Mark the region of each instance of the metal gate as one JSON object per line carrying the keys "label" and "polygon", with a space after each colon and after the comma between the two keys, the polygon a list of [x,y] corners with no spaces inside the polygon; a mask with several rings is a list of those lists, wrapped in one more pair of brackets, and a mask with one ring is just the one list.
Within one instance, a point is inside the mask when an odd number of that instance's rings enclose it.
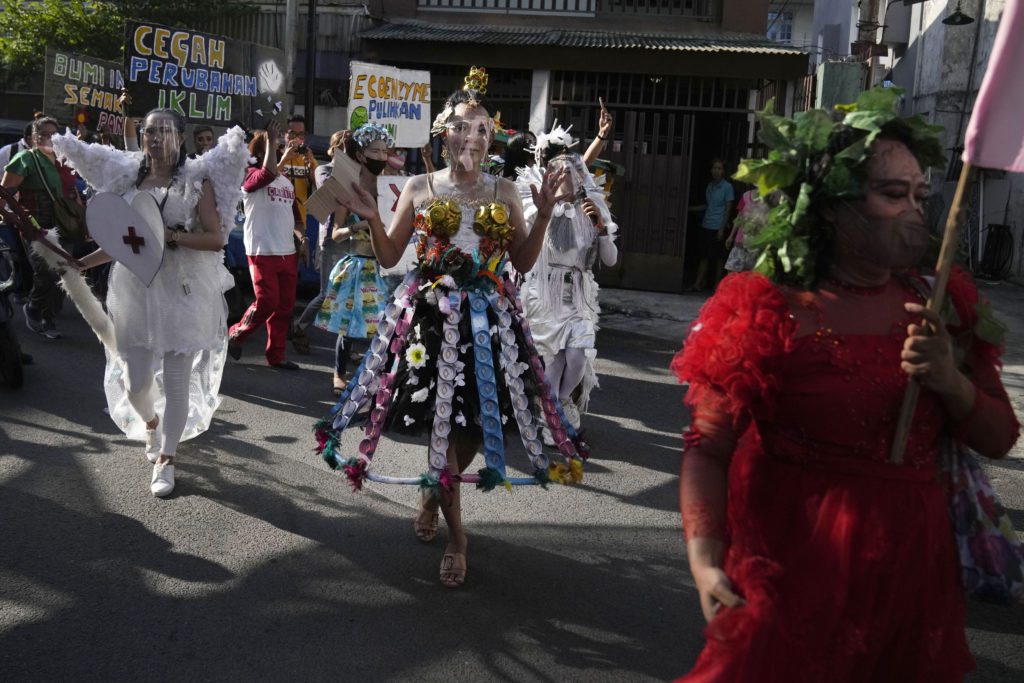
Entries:
{"label": "metal gate", "polygon": [[756,81],[690,77],[652,77],[645,75],[584,72],[553,72],[551,97],[552,117],[564,126],[572,124],[572,134],[581,140],[581,154],[596,136],[599,113],[598,96],[602,97],[615,119],[614,132],[601,156],[626,168],[623,176],[615,181],[611,209],[621,229],[618,245],[622,254],[619,279],[604,273],[602,280],[618,285],[680,292],[683,287],[683,265],[687,244],[687,230],[693,170],[693,146],[697,117],[706,112],[714,116],[721,154],[738,158],[747,152],[749,127],[746,117],[751,88],[756,87]]}

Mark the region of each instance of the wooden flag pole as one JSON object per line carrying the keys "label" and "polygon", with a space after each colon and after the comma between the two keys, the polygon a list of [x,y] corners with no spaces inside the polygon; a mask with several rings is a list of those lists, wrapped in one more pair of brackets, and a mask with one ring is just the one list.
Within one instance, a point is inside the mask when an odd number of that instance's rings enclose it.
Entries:
{"label": "wooden flag pole", "polygon": [[[949,278],[958,247],[960,230],[964,221],[963,199],[972,169],[970,162],[964,162],[960,174],[952,204],[947,218],[944,235],[936,267],[935,283],[930,297],[927,303],[927,309],[939,314],[943,307]],[[890,461],[895,464],[902,464],[908,437],[920,392],[920,383],[912,378],[907,387],[901,407],[900,414],[890,454]],[[928,324],[923,320],[922,325]]]}

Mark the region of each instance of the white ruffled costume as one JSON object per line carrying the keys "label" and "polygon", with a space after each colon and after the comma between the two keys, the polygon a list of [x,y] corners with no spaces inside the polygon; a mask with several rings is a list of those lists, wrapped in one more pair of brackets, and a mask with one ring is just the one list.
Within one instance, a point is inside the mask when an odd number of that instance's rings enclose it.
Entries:
{"label": "white ruffled costume", "polygon": [[[189,384],[189,409],[182,441],[205,432],[220,401],[218,393],[227,349],[227,305],[223,295],[234,283],[223,263],[223,252],[165,248],[161,266],[149,288],[121,263],[113,263],[106,302],[118,349],[108,349],[104,385],[110,415],[118,427],[131,439],[145,440],[145,424],[128,401],[123,351],[137,347],[148,350],[154,358],[155,404],[157,414],[163,414],[165,402],[162,373],[163,354],[194,354]],[[198,158],[186,160],[169,190],[162,212],[165,227],[182,226],[188,231],[199,230],[198,205],[204,180],[211,181],[225,244],[234,221],[249,155],[241,128],[235,127],[222,136],[215,147]],[[143,153],[127,152],[104,146],[80,142],[70,133],[53,137],[55,153],[97,191],[117,193],[129,202],[140,192],[135,186]],[[164,199],[163,191],[152,191],[158,203]]]}
{"label": "white ruffled costume", "polygon": [[[592,389],[599,385],[594,367],[597,353],[594,345],[600,312],[598,301],[599,287],[593,274],[593,265],[599,256],[604,265],[613,266],[617,259],[617,249],[614,242],[618,229],[610,214],[603,189],[589,172],[583,171],[582,185],[587,198],[591,199],[600,213],[607,230],[607,236],[600,236],[590,219],[583,211],[580,199],[561,203],[554,209],[541,252],[533,268],[525,277],[522,293],[524,307],[536,347],[548,366],[559,352],[570,346],[585,349],[586,367],[578,403],[581,411],[586,411]],[[531,227],[538,211],[532,200],[531,186],[542,187],[543,179],[539,165],[517,169],[517,186],[523,202],[526,222]]]}

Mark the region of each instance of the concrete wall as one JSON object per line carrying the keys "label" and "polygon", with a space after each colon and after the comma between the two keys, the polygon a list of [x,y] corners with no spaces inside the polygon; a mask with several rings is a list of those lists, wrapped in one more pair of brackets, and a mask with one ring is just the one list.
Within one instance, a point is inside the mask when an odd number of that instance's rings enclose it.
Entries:
{"label": "concrete wall", "polygon": [[[815,0],[811,36],[812,46],[820,49],[812,52],[811,58],[816,65],[831,59],[837,59],[850,54],[850,45],[856,38],[856,18],[859,13],[857,0]],[[830,46],[829,36],[834,36],[834,44]]]}
{"label": "concrete wall", "polygon": [[[962,12],[976,19],[975,23],[965,26],[946,26],[940,22],[957,4],[951,0],[948,4],[939,2],[915,3],[911,17],[910,46],[902,61],[914,68],[899,68],[905,65],[899,63],[894,71],[895,84],[907,89],[908,93],[903,105],[903,114],[920,113],[932,122],[944,126],[944,148],[959,150],[963,146],[964,134],[987,64],[1005,0],[962,0]],[[1006,223],[1013,226],[1015,249],[1013,271],[1017,278],[1024,277],[1024,174],[1006,174],[996,171],[984,171],[988,185],[996,186],[998,180],[1004,178],[1009,181],[1009,204],[988,202],[981,217],[981,223]],[[933,191],[940,191],[947,174],[939,172]]]}
{"label": "concrete wall", "polygon": [[768,0],[722,0],[722,30],[729,31],[762,34],[766,31]]}
{"label": "concrete wall", "polygon": [[814,20],[814,0],[771,0],[767,11],[783,11],[793,13],[792,40],[790,44],[796,47],[815,47]]}

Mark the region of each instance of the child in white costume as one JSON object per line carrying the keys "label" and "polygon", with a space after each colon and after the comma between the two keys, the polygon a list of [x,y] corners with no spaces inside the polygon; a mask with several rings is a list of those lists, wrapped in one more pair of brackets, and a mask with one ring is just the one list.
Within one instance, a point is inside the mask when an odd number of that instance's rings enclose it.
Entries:
{"label": "child in white costume", "polygon": [[[185,119],[171,110],[153,110],[144,120],[142,152],[124,152],[105,146],[83,143],[70,134],[54,136],[54,150],[95,190],[119,194],[130,203],[140,192],[152,195],[164,222],[166,244],[160,268],[149,287],[119,262],[112,268],[106,304],[117,348],[108,348],[104,384],[110,415],[127,436],[146,440],[146,456],[154,465],[151,492],[158,497],[168,495],[174,488],[174,457],[178,443],[206,430],[219,401],[218,393],[226,351],[226,304],[223,293],[232,286],[232,279],[223,264],[222,250],[233,222],[241,184],[249,156],[240,127],[226,132],[214,149],[198,158],[187,159],[183,146]],[[83,258],[78,265],[89,268],[111,260],[101,249]]]}
{"label": "child in white costume", "polygon": [[[557,125],[550,133],[539,135],[535,150],[537,166],[519,169],[518,184],[523,201],[526,219],[530,224],[536,212],[530,199],[529,185],[536,184],[544,171],[567,170],[566,180],[560,192],[568,198],[555,206],[540,256],[534,267],[526,276],[523,289],[523,302],[535,343],[544,360],[548,379],[570,423],[576,428],[580,428],[580,411],[586,411],[591,390],[598,384],[594,369],[596,333],[599,315],[598,286],[593,274],[593,267],[598,257],[606,266],[614,266],[618,255],[614,240],[618,227],[612,220],[602,189],[586,169],[579,155],[569,150],[575,144],[568,132]],[[572,397],[578,386],[580,390],[578,403]]]}

